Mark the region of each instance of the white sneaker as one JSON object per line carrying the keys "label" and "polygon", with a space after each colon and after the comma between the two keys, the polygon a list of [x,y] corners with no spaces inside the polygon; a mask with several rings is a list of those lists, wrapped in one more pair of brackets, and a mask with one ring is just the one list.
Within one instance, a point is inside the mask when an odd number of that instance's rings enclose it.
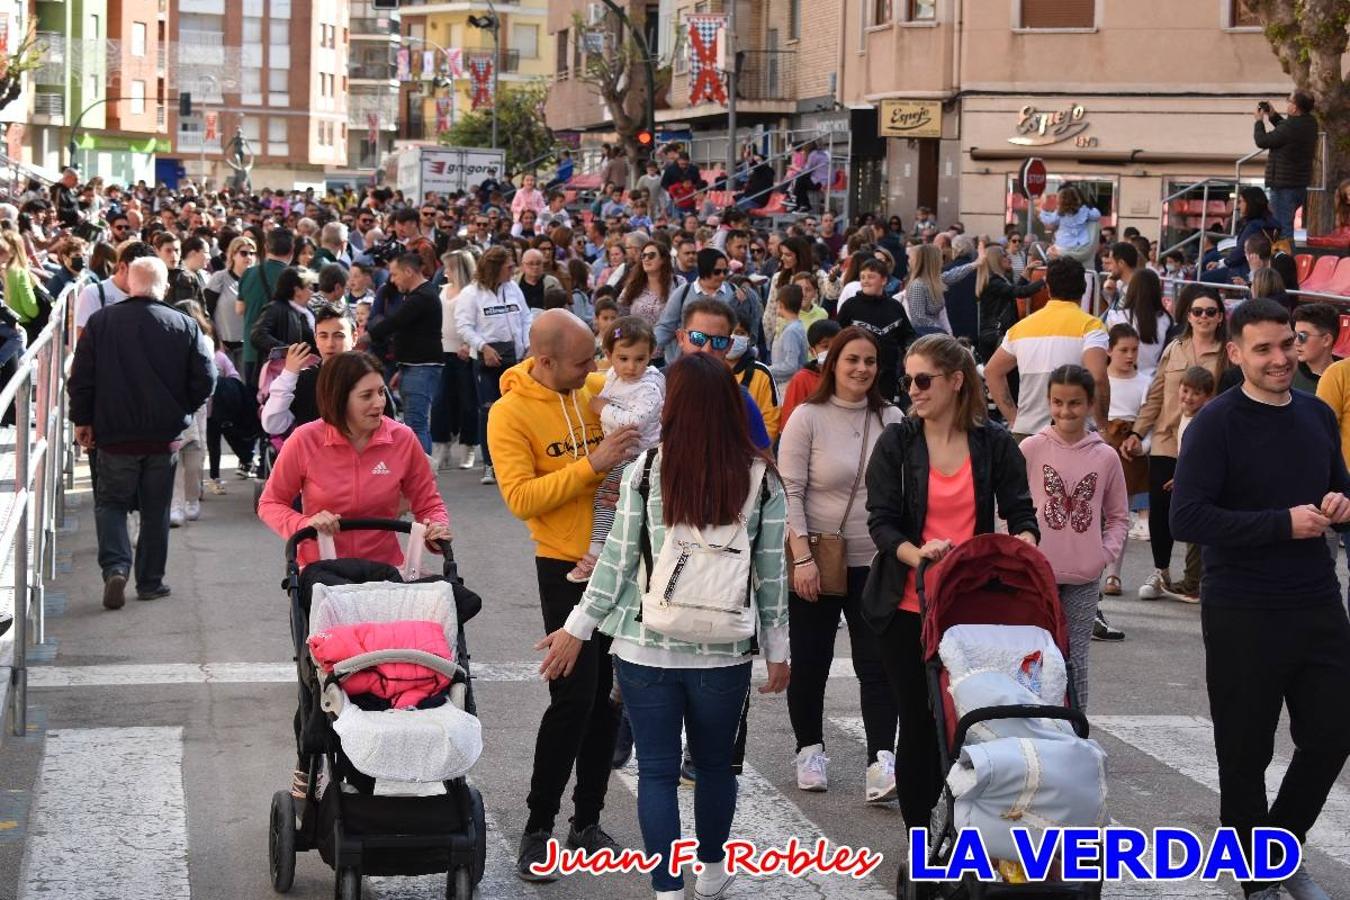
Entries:
{"label": "white sneaker", "polygon": [[656,891],[656,900],[684,900],[686,893],[682,890],[674,891]]}
{"label": "white sneaker", "polygon": [[200,501],[195,500],[186,502],[185,513],[187,521],[197,521],[200,519],[201,507]]}
{"label": "white sneaker", "polygon": [[704,869],[697,877],[694,890],[696,900],[724,900],[727,889],[735,876],[726,872],[725,867],[721,865],[709,866],[705,865]]}
{"label": "white sneaker", "polygon": [[183,504],[179,502],[174,502],[171,504],[170,517],[170,528],[176,528],[181,527],[185,521],[185,510]]}
{"label": "white sneaker", "polygon": [[1163,570],[1155,570],[1138,589],[1139,598],[1145,600],[1155,600],[1162,599],[1169,594],[1167,587],[1167,573]]}
{"label": "white sneaker", "polygon": [[800,790],[813,792],[825,792],[828,788],[828,758],[823,751],[823,744],[814,744],[803,748],[796,756],[797,783]]}
{"label": "white sneaker", "polygon": [[480,484],[487,485],[496,484],[495,474],[493,466],[485,466],[483,470],[483,474],[480,480]]}
{"label": "white sneaker", "polygon": [[472,445],[463,445],[463,456],[459,465],[460,469],[467,470],[474,468],[476,460],[476,448]]}
{"label": "white sneaker", "polygon": [[1129,539],[1139,541],[1146,542],[1150,540],[1150,531],[1148,519],[1138,518],[1132,525],[1129,530],[1127,535]]}
{"label": "white sneaker", "polygon": [[897,794],[895,775],[895,755],[889,751],[880,751],[877,755],[876,761],[870,764],[866,771],[866,802],[870,804],[884,803],[896,798]]}

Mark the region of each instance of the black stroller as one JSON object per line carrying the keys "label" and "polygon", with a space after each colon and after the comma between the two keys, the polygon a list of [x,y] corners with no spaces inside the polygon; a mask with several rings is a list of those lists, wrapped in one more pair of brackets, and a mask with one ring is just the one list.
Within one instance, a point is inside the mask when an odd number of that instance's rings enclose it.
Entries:
{"label": "black stroller", "polygon": [[[463,624],[481,609],[481,599],[462,585],[449,541],[440,542],[445,564],[442,576],[418,581],[451,584],[458,627],[454,662],[417,651],[378,651],[349,659],[330,674],[317,667],[307,644],[314,586],[403,581],[397,568],[356,558],[313,562],[301,572],[297,559],[297,546],[318,536],[312,527],[294,533],[286,545],[287,576],[284,585],[290,598],[291,626],[300,686],[296,729],[301,768],[309,773],[304,801],[285,789],[272,796],[269,836],[270,873],[275,891],[284,893],[292,887],[297,852],[316,849],[336,873],[335,896],[342,900],[360,898],[362,875],[417,875],[447,872],[446,900],[468,900],[484,872],[486,860],[486,823],[482,796],[462,777],[443,782],[444,792],[431,796],[386,796],[375,794],[375,779],[358,770],[344,752],[333,724],[335,717],[324,695],[353,673],[390,661],[412,661],[436,670],[452,681],[444,703],[474,713]],[[342,531],[371,530],[411,533],[411,523],[390,519],[342,520]]]}

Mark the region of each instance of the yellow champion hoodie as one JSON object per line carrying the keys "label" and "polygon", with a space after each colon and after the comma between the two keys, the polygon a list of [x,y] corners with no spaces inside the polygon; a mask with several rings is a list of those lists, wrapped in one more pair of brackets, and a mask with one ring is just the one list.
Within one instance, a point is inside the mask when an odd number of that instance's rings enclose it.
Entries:
{"label": "yellow champion hoodie", "polygon": [[510,512],[527,523],[539,556],[567,561],[578,561],[589,549],[594,495],[605,474],[592,468],[587,452],[604,438],[598,415],[590,410],[589,403],[603,385],[603,376],[591,378],[586,387],[563,394],[546,387],[531,376],[536,360],[529,358],[503,373],[500,383],[502,397],[490,409],[487,437],[499,489]]}

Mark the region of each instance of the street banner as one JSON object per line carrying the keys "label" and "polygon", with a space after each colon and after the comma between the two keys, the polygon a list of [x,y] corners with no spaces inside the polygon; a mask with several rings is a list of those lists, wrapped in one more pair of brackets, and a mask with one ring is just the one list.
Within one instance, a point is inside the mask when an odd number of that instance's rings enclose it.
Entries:
{"label": "street banner", "polygon": [[422,52],[422,70],[421,77],[425,80],[429,80],[434,79],[436,72],[436,51],[432,50],[426,50]]}
{"label": "street banner", "polygon": [[435,100],[436,110],[436,130],[438,134],[449,130],[451,125],[451,105],[449,97],[439,96]]}
{"label": "street banner", "polygon": [[475,110],[483,107],[490,106],[493,102],[493,76],[495,61],[490,53],[485,55],[477,54],[467,58],[467,67],[472,81],[471,100],[471,109]]}
{"label": "street banner", "polygon": [[411,80],[411,62],[410,51],[407,47],[398,49],[396,56],[397,79],[401,82],[407,82]]}
{"label": "street banner", "polygon": [[214,111],[205,112],[204,140],[208,142],[219,140],[219,113]]}
{"label": "street banner", "polygon": [[366,116],[368,131],[367,139],[370,144],[375,145],[378,143],[378,134],[379,118],[377,113],[371,112]]}
{"label": "street banner", "polygon": [[448,71],[451,78],[462,78],[465,72],[464,55],[463,50],[458,48],[451,48],[446,50],[447,64]]}
{"label": "street banner", "polygon": [[695,15],[688,18],[688,33],[689,71],[691,88],[690,101],[692,106],[708,100],[725,106],[728,102],[721,65],[727,39],[727,17],[723,15]]}

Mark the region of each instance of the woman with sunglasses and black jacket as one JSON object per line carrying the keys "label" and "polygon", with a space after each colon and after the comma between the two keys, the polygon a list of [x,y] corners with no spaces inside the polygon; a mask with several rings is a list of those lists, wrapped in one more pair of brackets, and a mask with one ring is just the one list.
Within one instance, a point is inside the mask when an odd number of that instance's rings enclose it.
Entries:
{"label": "woman with sunglasses and black jacket", "polygon": [[878,551],[862,595],[862,616],[880,637],[882,662],[899,712],[899,750],[896,763],[899,804],[906,828],[928,827],[942,784],[935,721],[929,712],[915,574],[922,558],[936,562],[973,535],[994,532],[996,513],[1007,522],[1008,532],[1033,545],[1040,539],[1036,513],[1029,490],[1024,459],[1007,429],[986,420],[984,390],[972,353],[950,335],[936,334],[919,338],[908,350],[902,384],[912,402],[908,419],[888,426],[874,449],[866,473],[868,529]]}

